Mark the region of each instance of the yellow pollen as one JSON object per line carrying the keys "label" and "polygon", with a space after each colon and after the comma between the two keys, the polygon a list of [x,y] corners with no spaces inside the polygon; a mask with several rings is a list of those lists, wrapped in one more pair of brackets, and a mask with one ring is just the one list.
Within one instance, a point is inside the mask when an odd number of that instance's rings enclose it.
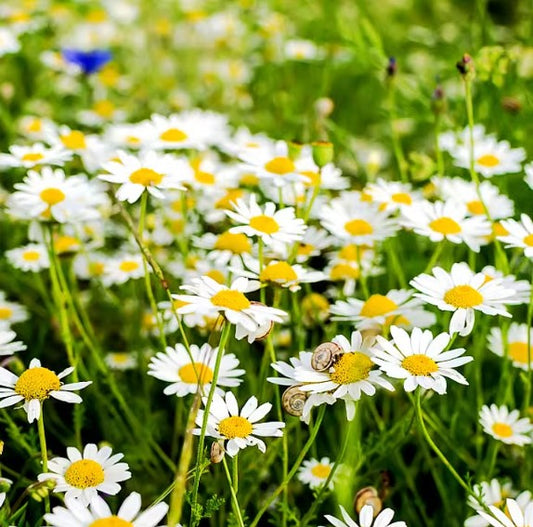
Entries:
{"label": "yellow pollen", "polygon": [[89,265],[89,271],[90,275],[95,276],[100,276],[103,274],[105,267],[104,263],[100,262],[90,262]]}
{"label": "yellow pollen", "polygon": [[275,233],[279,231],[279,226],[275,219],[269,216],[264,215],[260,215],[251,218],[249,222],[250,227],[258,231],[262,232],[266,234],[271,234]]}
{"label": "yellow pollen", "polygon": [[217,293],[211,297],[211,303],[216,306],[231,309],[237,311],[241,311],[249,308],[251,304],[242,292],[226,289],[228,290],[222,290]]}
{"label": "yellow pollen", "polygon": [[437,219],[430,222],[429,227],[434,231],[444,235],[456,234],[461,232],[461,227],[456,221],[451,218],[447,217],[442,217]]}
{"label": "yellow pollen", "polygon": [[203,184],[208,185],[214,185],[216,180],[214,175],[210,173],[201,171],[195,171],[195,175],[194,176],[196,181]]}
{"label": "yellow pollen", "polygon": [[329,475],[331,471],[331,467],[329,465],[323,464],[316,464],[311,470],[311,474],[316,477],[320,479],[326,479]]}
{"label": "yellow pollen", "polygon": [[338,384],[350,384],[367,379],[374,364],[370,358],[366,354],[357,351],[342,354],[339,360],[335,363],[334,370],[330,375],[331,380]]}
{"label": "yellow pollen", "polygon": [[312,244],[300,243],[297,248],[297,255],[302,256],[307,256],[311,254],[314,249],[314,247]]}
{"label": "yellow pollen", "polygon": [[141,168],[136,170],[130,174],[129,179],[132,183],[142,185],[146,187],[152,185],[156,185],[160,184],[163,178],[163,175],[151,169],[147,168]]}
{"label": "yellow pollen", "polygon": [[25,252],[22,255],[23,260],[28,261],[35,261],[39,260],[41,254],[37,251],[31,250],[29,250]]}
{"label": "yellow pollen", "polygon": [[528,246],[533,246],[533,234],[530,234],[525,237],[524,236],[523,242]]}
{"label": "yellow pollen", "polygon": [[138,145],[141,141],[138,137],[134,136],[127,136],[125,140],[128,144],[134,145]]}
{"label": "yellow pollen", "polygon": [[214,245],[214,249],[219,250],[227,250],[233,252],[234,254],[251,253],[252,246],[249,240],[244,233],[234,233],[226,232],[220,235],[219,235]]}
{"label": "yellow pollen", "polygon": [[28,124],[27,129],[28,132],[34,132],[32,133],[40,132],[42,129],[42,122],[41,120],[36,118],[37,119],[34,119]]}
{"label": "yellow pollen", "polygon": [[78,489],[85,489],[95,487],[104,482],[104,471],[100,463],[90,459],[81,459],[71,464],[65,472],[64,477],[66,483]]}
{"label": "yellow pollen", "polygon": [[261,272],[259,276],[260,281],[287,282],[297,280],[297,274],[289,264],[285,262],[276,262],[270,264],[264,268]]}
{"label": "yellow pollen", "polygon": [[54,240],[54,247],[58,253],[64,253],[73,250],[77,249],[79,247],[80,243],[78,239],[71,236],[65,236],[60,236]]}
{"label": "yellow pollen", "polygon": [[[528,352],[527,343],[523,342],[513,342],[509,344],[509,355],[512,360],[519,363],[524,364],[528,364]],[[531,348],[530,359],[533,359],[533,345]]]}
{"label": "yellow pollen", "polygon": [[225,278],[222,272],[218,270],[214,269],[206,273],[206,275],[220,284],[225,284]]}
{"label": "yellow pollen", "polygon": [[142,327],[145,329],[149,330],[155,328],[156,324],[155,316],[151,313],[144,313],[142,319]]}
{"label": "yellow pollen", "polygon": [[346,231],[350,234],[354,236],[359,236],[368,235],[373,233],[373,228],[371,224],[365,220],[359,219],[354,219],[345,223],[344,227]]}
{"label": "yellow pollen", "polygon": [[212,381],[213,377],[213,371],[205,364],[196,362],[195,364],[190,363],[183,366],[179,369],[178,374],[182,382],[189,384],[199,384],[203,385],[208,383]]}
{"label": "yellow pollen", "polygon": [[363,202],[372,202],[373,200],[373,195],[365,191],[363,191],[360,196],[360,200]]}
{"label": "yellow pollen", "polygon": [[394,193],[391,197],[392,201],[396,203],[405,204],[409,205],[412,204],[412,200],[411,196],[407,193]]}
{"label": "yellow pollen", "polygon": [[287,157],[276,157],[265,163],[264,167],[268,172],[280,175],[284,175],[295,171],[295,166],[292,160]]}
{"label": "yellow pollen", "polygon": [[14,391],[28,401],[35,399],[42,401],[48,398],[51,391],[59,390],[61,386],[61,382],[57,375],[49,369],[41,367],[35,367],[27,370],[22,373],[14,387]]}
{"label": "yellow pollen", "polygon": [[435,361],[426,355],[422,354],[414,354],[403,359],[402,363],[402,367],[410,373],[415,376],[428,376],[432,373],[438,371],[438,367]]}
{"label": "yellow pollen", "polygon": [[0,320],[5,320],[9,319],[12,315],[13,313],[12,309],[5,307],[0,307]]}
{"label": "yellow pollen", "polygon": [[468,285],[461,285],[453,288],[446,292],[444,296],[444,301],[449,304],[457,308],[471,308],[482,304],[483,300],[483,296],[475,289]]}
{"label": "yellow pollen", "polygon": [[510,437],[513,435],[513,431],[510,425],[509,425],[505,423],[494,423],[492,427],[494,434],[500,437],[504,437],[505,438]]}
{"label": "yellow pollen", "polygon": [[231,208],[233,202],[242,197],[244,193],[242,189],[228,189],[226,195],[221,198],[215,202],[215,208],[220,209],[227,209]]}
{"label": "yellow pollen", "polygon": [[500,160],[495,156],[491,154],[486,154],[482,156],[481,156],[476,160],[477,164],[481,165],[485,167],[494,167],[500,164]]}
{"label": "yellow pollen", "polygon": [[81,131],[74,130],[69,133],[65,135],[60,136],[60,139],[64,146],[69,149],[76,150],[82,149],[86,149],[86,143],[84,134]]}
{"label": "yellow pollen", "polygon": [[183,232],[184,228],[185,225],[183,220],[181,219],[175,219],[170,222],[169,229],[170,227],[171,232],[176,233],[178,234]]}
{"label": "yellow pollen", "polygon": [[468,211],[472,214],[476,215],[480,215],[485,213],[483,205],[481,201],[477,200],[474,200],[467,203],[467,205]]}
{"label": "yellow pollen", "polygon": [[112,516],[106,518],[102,518],[95,521],[90,524],[89,527],[134,527],[134,524],[130,522],[116,516],[112,514]]}
{"label": "yellow pollen", "polygon": [[126,272],[131,272],[139,268],[139,263],[135,261],[128,260],[122,261],[119,266],[119,270]]}
{"label": "yellow pollen", "polygon": [[231,416],[220,421],[218,426],[220,435],[226,438],[231,439],[238,437],[239,438],[244,438],[251,434],[253,430],[252,424],[246,419],[242,417],[238,416]]}
{"label": "yellow pollen", "polygon": [[22,156],[22,161],[36,162],[39,161],[44,158],[44,155],[40,153],[27,153]]}
{"label": "yellow pollen", "polygon": [[48,188],[40,192],[40,196],[41,200],[48,204],[50,207],[59,203],[63,201],[66,197],[64,193],[60,189],[54,188]]}
{"label": "yellow pollen", "polygon": [[301,304],[304,312],[309,312],[313,313],[322,311],[323,312],[328,312],[330,307],[327,298],[321,294],[317,293],[310,293],[303,298]]}
{"label": "yellow pollen", "polygon": [[308,180],[303,183],[308,187],[315,187],[320,185],[321,181],[321,176],[319,172],[307,171],[303,171],[299,173],[303,175],[308,179]]}
{"label": "yellow pollen", "polygon": [[188,138],[187,134],[180,130],[176,128],[170,128],[162,133],[160,136],[161,141],[174,142],[181,142]]}
{"label": "yellow pollen", "polygon": [[377,294],[374,294],[369,297],[367,301],[363,304],[360,315],[366,317],[374,317],[383,315],[391,312],[398,308],[397,304],[386,296]]}
{"label": "yellow pollen", "polygon": [[110,101],[106,100],[102,100],[96,102],[93,107],[94,112],[101,117],[106,119],[112,117],[115,110],[114,105]]}
{"label": "yellow pollen", "polygon": [[240,183],[245,186],[253,186],[258,185],[259,181],[258,177],[254,174],[243,174],[240,179]]}
{"label": "yellow pollen", "polygon": [[358,267],[352,266],[348,264],[344,263],[340,263],[335,265],[330,272],[330,278],[333,280],[339,280],[358,279],[360,275]]}
{"label": "yellow pollen", "polygon": [[362,257],[363,253],[368,247],[363,245],[364,246],[358,246],[354,244],[348,244],[339,250],[338,257],[341,259],[356,262],[358,261],[359,257]]}
{"label": "yellow pollen", "polygon": [[130,357],[131,356],[127,353],[123,352],[117,352],[110,354],[110,355],[114,364],[125,364],[129,361]]}

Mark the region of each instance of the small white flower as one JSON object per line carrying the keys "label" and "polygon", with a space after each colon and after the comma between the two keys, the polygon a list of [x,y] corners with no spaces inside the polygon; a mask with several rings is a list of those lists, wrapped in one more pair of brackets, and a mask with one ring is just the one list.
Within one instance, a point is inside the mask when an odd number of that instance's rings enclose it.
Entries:
{"label": "small white flower", "polygon": [[0,356],[12,355],[13,353],[27,349],[27,346],[20,341],[13,341],[16,337],[16,333],[13,331],[0,329]]}
{"label": "small white flower", "polygon": [[483,427],[484,432],[490,435],[496,439],[506,444],[511,444],[521,446],[532,443],[531,433],[533,430],[533,425],[528,418],[519,419],[519,411],[515,409],[510,412],[506,405],[498,406],[492,403],[491,406],[484,405],[480,411],[480,423]]}
{"label": "small white flower", "polygon": [[504,512],[495,506],[490,506],[489,509],[492,514],[492,516],[484,511],[480,511],[479,513],[492,527],[528,527],[533,525],[533,502],[530,501],[524,505],[513,499],[506,499],[506,512]]}
{"label": "small white flower", "polygon": [[9,329],[11,325],[28,320],[28,314],[25,308],[18,303],[7,301],[5,293],[6,292],[0,291],[0,329]]}
{"label": "small white flower", "polygon": [[524,249],[524,255],[529,258],[533,258],[533,221],[529,216],[521,213],[520,222],[513,219],[503,220],[500,225],[509,233],[507,235],[498,237],[502,242],[507,243],[506,248],[513,248],[515,247]]}
{"label": "small white flower", "polygon": [[[333,464],[328,457],[324,457],[319,460],[313,458],[309,460],[304,460],[298,471],[297,478],[303,483],[308,485],[312,489],[322,486],[326,481],[333,467]],[[335,476],[328,484],[328,489],[333,489]]]}
{"label": "small white flower", "polygon": [[[501,328],[497,327],[493,327],[488,338],[489,349],[498,356],[505,357],[512,361],[513,366],[528,371],[528,358],[532,368],[533,366],[533,328],[529,328],[526,324],[520,324],[513,322],[510,326],[507,335],[507,350],[505,345]],[[529,335],[530,349],[528,354],[528,328],[529,330]]]}
{"label": "small white flower", "polygon": [[38,272],[49,267],[49,259],[46,247],[41,244],[27,244],[29,245],[8,250],[5,254],[10,264],[17,269],[27,272]]}
{"label": "small white flower", "polygon": [[342,520],[339,519],[330,515],[325,515],[325,518],[335,527],[407,527],[406,523],[402,521],[396,521],[391,523],[395,512],[389,508],[382,510],[374,519],[374,508],[370,505],[365,505],[361,510],[359,514],[359,523],[351,519],[345,509],[340,505]]}

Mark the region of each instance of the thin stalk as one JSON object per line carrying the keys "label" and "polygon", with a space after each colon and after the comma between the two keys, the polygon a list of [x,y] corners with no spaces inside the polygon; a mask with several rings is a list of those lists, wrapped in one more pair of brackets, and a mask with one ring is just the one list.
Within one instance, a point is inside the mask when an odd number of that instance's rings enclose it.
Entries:
{"label": "thin stalk", "polygon": [[[40,403],[41,406],[40,411],[40,415],[38,421],[38,432],[41,452],[42,464],[42,469],[43,473],[48,472],[48,459],[46,439],[44,421],[44,416],[43,405],[44,404]],[[45,497],[45,509],[46,513],[50,513],[50,504],[48,492]]]}
{"label": "thin stalk", "polygon": [[438,261],[438,260],[441,255],[444,248],[445,242],[444,238],[443,240],[438,243],[433,253],[424,270],[424,273],[429,273]]}
{"label": "thin stalk", "polygon": [[389,84],[389,116],[391,135],[392,145],[394,154],[399,170],[401,180],[404,184],[408,182],[408,178],[406,168],[406,162],[399,137],[395,128],[395,122],[397,118],[396,110],[395,87],[394,81],[392,79]]}
{"label": "thin stalk", "polygon": [[234,476],[232,481],[226,459],[227,458],[223,457],[223,464],[225,471],[226,477],[229,485],[232,501],[232,507],[236,518],[240,527],[244,527],[244,524],[240,509],[240,507],[237,496],[238,486],[238,477],[235,473],[235,468],[237,465],[237,455],[233,460],[233,470]]}
{"label": "thin stalk", "polygon": [[531,282],[530,297],[527,312],[527,362],[528,360],[527,375],[524,381],[525,386],[524,403],[523,408],[526,413],[530,407],[532,374],[531,359],[532,361],[531,352],[531,348],[532,344],[531,339],[531,326],[533,314],[533,268],[532,266],[531,277]]}

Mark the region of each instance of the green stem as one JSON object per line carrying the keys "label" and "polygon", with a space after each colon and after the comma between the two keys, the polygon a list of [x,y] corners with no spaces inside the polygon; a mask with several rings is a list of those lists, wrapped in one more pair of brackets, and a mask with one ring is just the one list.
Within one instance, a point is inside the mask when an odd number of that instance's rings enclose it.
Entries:
{"label": "green stem", "polygon": [[433,268],[438,261],[438,260],[441,255],[444,248],[445,242],[444,238],[443,240],[439,242],[434,251],[424,270],[424,273],[429,273]]}
{"label": "green stem", "polygon": [[529,410],[531,395],[532,369],[531,359],[532,352],[531,345],[532,347],[531,336],[531,326],[533,314],[533,268],[532,266],[530,288],[530,297],[527,312],[527,362],[528,360],[527,374],[524,379],[525,389],[523,409],[525,413]]}
{"label": "green stem", "polygon": [[232,507],[236,518],[240,527],[244,527],[244,524],[240,509],[240,507],[237,496],[238,486],[238,477],[236,473],[237,461],[237,454],[233,460],[233,472],[234,476],[232,481],[226,459],[227,458],[223,457],[223,464],[225,471],[226,477],[229,485],[232,501]]}
{"label": "green stem", "polygon": [[399,170],[401,180],[404,184],[408,182],[408,178],[406,170],[406,162],[399,138],[395,128],[395,122],[397,118],[396,111],[395,88],[394,81],[391,79],[389,86],[389,117],[393,150]]}
{"label": "green stem", "polygon": [[[46,439],[44,423],[44,415],[43,406],[40,402],[41,407],[40,410],[40,415],[38,421],[38,432],[41,452],[42,464],[42,472],[47,474],[48,470],[48,459]],[[50,504],[48,492],[45,497],[45,509],[46,513],[50,512]]]}
{"label": "green stem", "polygon": [[439,177],[443,177],[445,173],[444,170],[444,164],[442,151],[439,144],[440,125],[441,117],[437,114],[435,118],[434,135],[435,145],[435,149],[437,165],[437,172]]}

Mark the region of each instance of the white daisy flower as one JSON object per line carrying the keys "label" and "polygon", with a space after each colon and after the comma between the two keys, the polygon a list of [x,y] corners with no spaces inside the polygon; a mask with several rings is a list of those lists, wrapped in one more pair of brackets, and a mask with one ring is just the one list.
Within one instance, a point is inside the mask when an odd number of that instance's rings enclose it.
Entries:
{"label": "white daisy flower", "polygon": [[433,267],[432,275],[424,274],[419,275],[409,282],[411,286],[419,291],[415,296],[430,304],[435,305],[441,310],[453,312],[449,328],[450,333],[459,333],[462,337],[470,334],[474,326],[476,309],[488,315],[499,315],[511,317],[503,305],[511,302],[515,291],[504,286],[501,279],[496,278],[487,282],[484,273],[476,273],[469,268],[468,264],[462,263],[454,263],[450,273],[439,267]]}
{"label": "white daisy flower", "polygon": [[525,164],[524,169],[526,175],[524,179],[528,186],[533,190],[533,163],[530,163],[526,165]]}
{"label": "white daisy flower", "polygon": [[[214,394],[207,423],[207,435],[225,442],[224,447],[229,456],[233,456],[248,446],[257,446],[262,453],[266,452],[266,444],[256,436],[263,437],[281,437],[283,434],[282,430],[285,426],[284,422],[275,422],[258,423],[272,408],[271,403],[265,403],[259,406],[256,397],[252,396],[245,404],[240,411],[235,397],[231,392],[227,392],[224,398],[217,394]],[[202,425],[204,410],[199,410],[196,420],[198,426]],[[193,434],[200,435],[202,429],[194,429]],[[208,398],[203,398],[204,406]]]}
{"label": "white daisy flower", "polygon": [[65,498],[65,506],[55,506],[52,512],[45,514],[44,518],[50,527],[112,527],[156,527],[168,511],[168,505],[164,503],[159,503],[141,512],[141,495],[133,491],[122,503],[117,513],[113,514],[106,502],[97,495],[89,506],[84,505],[81,501],[69,496]]}
{"label": "white daisy flower", "polygon": [[528,527],[533,525],[533,502],[530,501],[525,504],[521,504],[516,500],[508,498],[505,503],[505,510],[503,511],[493,505],[488,507],[492,515],[492,516],[483,510],[478,513],[493,527]]}
{"label": "white daisy flower", "polygon": [[18,351],[22,351],[27,349],[27,346],[21,341],[13,341],[16,337],[16,333],[13,331],[0,329],[0,356],[12,355],[14,353]]}
{"label": "white daisy flower", "polygon": [[433,177],[431,181],[440,197],[445,201],[451,200],[457,202],[463,203],[467,208],[467,214],[472,216],[481,215],[485,215],[485,210],[483,204],[487,207],[490,217],[494,219],[508,218],[514,214],[514,203],[508,196],[501,194],[499,188],[487,181],[483,181],[479,186],[479,191],[481,195],[481,202],[476,186],[473,182],[465,180],[461,178],[439,177]]}
{"label": "white daisy flower", "polygon": [[6,298],[5,292],[0,290],[0,330],[9,329],[11,325],[28,320],[28,314],[25,308],[21,305],[17,303],[8,301]]}
{"label": "white daisy flower", "polygon": [[338,239],[345,240],[356,245],[371,245],[377,241],[381,241],[394,235],[398,228],[396,223],[390,216],[390,211],[380,211],[376,205],[362,201],[360,193],[350,192],[332,200],[321,208],[320,215],[322,226]]}
{"label": "white daisy flower", "polygon": [[[193,362],[183,344],[178,343],[173,347],[167,347],[165,353],[160,352],[150,360],[148,374],[158,379],[172,383],[163,390],[166,395],[175,395],[181,397],[195,393],[200,389],[205,393],[209,393],[211,385],[218,349],[217,347],[213,348],[207,343],[199,347],[194,344],[190,344],[190,352],[192,356]],[[216,393],[221,395],[225,392],[219,387],[238,387],[243,380],[239,378],[246,372],[242,369],[237,369],[240,363],[234,354],[224,354],[221,360],[219,374],[217,381]]]}
{"label": "white daisy flower", "polygon": [[[453,155],[456,149],[462,146],[470,143],[470,129],[467,125],[463,130],[459,131],[455,130],[454,131],[450,130],[439,134],[438,140],[440,149]],[[484,125],[476,124],[473,128],[473,136],[474,142],[478,142],[490,137],[494,138],[494,135],[486,134]]]}
{"label": "white daisy flower", "polygon": [[479,421],[483,428],[484,432],[496,439],[506,444],[523,446],[532,442],[531,432],[533,431],[533,425],[528,417],[519,419],[519,410],[515,409],[510,412],[505,404],[499,407],[495,403],[490,406],[484,405],[481,409],[479,415]]}
{"label": "white daisy flower", "polygon": [[49,472],[38,475],[38,481],[54,480],[56,484],[53,492],[60,493],[65,493],[65,499],[77,499],[85,506],[93,502],[100,492],[110,495],[116,495],[121,489],[119,483],[131,478],[128,464],[124,462],[119,462],[124,456],[120,453],[112,455],[112,450],[108,445],[98,449],[96,444],[91,443],[84,446],[83,452],[74,447],[67,447],[67,458],[57,457],[49,460],[48,465]]}
{"label": "white daisy flower", "polygon": [[[311,226],[306,231],[302,239],[297,243],[295,259],[297,263],[305,263],[311,258],[319,255],[326,249],[332,246],[334,242],[334,238],[328,234],[325,230]],[[285,244],[279,244],[279,248],[276,244],[273,247],[273,252],[279,254],[279,258],[286,261],[289,257],[292,250],[292,246]]]}
{"label": "white daisy flower", "polygon": [[[513,322],[510,326],[507,335],[507,351],[503,338],[501,327],[492,327],[488,339],[488,346],[491,351],[497,355],[502,357],[506,357],[512,361],[513,366],[520,368],[526,371],[529,369],[528,362],[533,369],[533,328],[528,328],[526,324],[520,324]],[[529,335],[530,349],[528,354],[528,329],[529,329]]]}
{"label": "white daisy flower", "polygon": [[217,235],[210,233],[206,233],[199,237],[193,238],[193,243],[198,247],[209,251],[207,257],[218,265],[224,266],[229,264],[234,267],[239,265],[241,261],[241,256],[245,254],[251,254],[252,250],[252,244],[249,238],[243,233],[234,233],[227,231]]}
{"label": "white daisy flower", "polygon": [[364,192],[370,196],[373,202],[379,204],[380,210],[386,210],[393,211],[401,209],[405,207],[410,207],[415,203],[423,199],[421,193],[413,190],[411,185],[393,181],[387,181],[379,177],[375,183],[370,183],[365,187]]}
{"label": "white daisy flower", "polygon": [[21,134],[27,138],[36,141],[41,141],[45,139],[45,131],[55,126],[51,120],[41,117],[26,115],[21,118],[18,124],[18,128]]}
{"label": "white daisy flower", "polygon": [[114,124],[106,127],[104,137],[105,142],[112,145],[117,149],[126,149],[136,150],[148,147],[150,144],[153,136],[151,126],[147,121],[143,121],[143,122],[131,124],[132,123]]}
{"label": "white daisy flower", "polygon": [[456,201],[448,200],[449,201],[432,203],[425,201],[417,203],[411,207],[402,209],[402,225],[413,229],[415,233],[428,237],[432,242],[439,242],[445,239],[457,244],[464,242],[469,248],[476,252],[480,251],[481,238],[492,233],[491,225],[484,216],[467,217],[467,206]]}
{"label": "white daisy flower", "polygon": [[78,122],[86,126],[101,126],[107,123],[124,121],[127,115],[126,111],[122,109],[118,109],[109,99],[100,99],[94,101],[91,108],[79,111],[76,116]]}
{"label": "white daisy flower", "polygon": [[[489,507],[494,506],[500,509],[504,506],[506,498],[517,496],[513,490],[510,481],[502,485],[497,479],[493,479],[489,482],[484,482],[474,485],[474,494],[481,497],[483,504]],[[477,514],[466,519],[463,527],[488,527],[489,523],[478,512],[484,510],[477,499],[472,496],[468,496],[467,504],[475,510]],[[516,498],[521,504],[526,504],[530,499],[531,494],[527,491]]]}
{"label": "white daisy flower", "polygon": [[499,271],[493,266],[484,266],[481,272],[486,276],[485,281],[488,282],[495,279],[501,279],[502,286],[513,290],[516,292],[508,302],[510,304],[525,304],[529,303],[531,287],[531,284],[526,280],[517,280],[514,275],[504,275],[503,272]]}
{"label": "white daisy flower", "polygon": [[371,295],[367,300],[361,300],[354,298],[350,298],[346,301],[338,301],[329,308],[333,320],[354,322],[357,329],[361,330],[370,329],[380,330],[385,326],[395,325],[408,328],[415,327],[429,327],[435,323],[436,317],[431,313],[425,311],[422,307],[423,302],[416,298],[412,298],[412,290],[390,290],[386,295],[376,294]]}
{"label": "white daisy flower", "polygon": [[374,508],[370,505],[366,505],[360,510],[358,522],[352,520],[344,508],[340,506],[342,516],[342,520],[330,515],[325,515],[325,518],[335,527],[407,527],[406,523],[402,521],[396,521],[391,523],[395,512],[389,508],[382,510],[374,519]]}
{"label": "white daisy flower", "polygon": [[75,256],[73,262],[73,268],[77,277],[84,280],[95,279],[101,279],[106,273],[106,269],[111,259],[106,255],[96,251],[86,251]]}
{"label": "white daisy flower", "polygon": [[277,322],[282,322],[287,315],[284,311],[262,305],[258,303],[253,303],[246,297],[244,293],[257,290],[260,284],[242,277],[238,278],[228,287],[206,276],[192,280],[192,284],[181,286],[184,290],[193,293],[192,295],[173,295],[174,299],[186,302],[187,303],[177,309],[177,313],[184,314],[200,311],[204,314],[220,313],[231,323],[244,328],[249,331],[253,332],[266,323]]}
{"label": "white daisy flower", "polygon": [[105,355],[104,360],[108,367],[113,370],[118,371],[124,371],[136,368],[138,363],[137,354],[130,352],[110,352]]}
{"label": "white daisy flower", "polygon": [[166,198],[162,190],[171,189],[184,190],[183,181],[191,170],[190,166],[184,161],[176,158],[169,154],[163,155],[153,151],[142,152],[137,156],[121,151],[117,153],[118,161],[112,161],[104,164],[103,168],[110,174],[99,174],[99,178],[108,182],[121,184],[116,194],[118,200],[133,203],[137,201],[145,190],[155,197],[161,199]]}
{"label": "white daisy flower", "polygon": [[533,258],[533,222],[530,216],[521,213],[520,222],[513,219],[510,219],[501,221],[502,226],[508,233],[507,235],[498,237],[498,239],[507,244],[506,248],[513,248],[515,247],[524,249],[524,255],[528,258]]}
{"label": "white daisy flower", "polygon": [[[308,485],[312,489],[323,486],[330,474],[334,464],[328,457],[324,457],[319,460],[313,458],[309,460],[304,460],[297,474],[297,478],[303,483]],[[328,485],[328,489],[334,489],[335,477],[333,477]]]}
{"label": "white daisy flower", "polygon": [[73,366],[57,374],[47,368],[41,366],[41,362],[37,359],[32,359],[28,368],[18,377],[5,368],[0,368],[0,409],[23,402],[23,407],[27,414],[29,423],[39,419],[41,412],[41,404],[50,397],[66,402],[77,404],[81,403],[83,399],[78,395],[71,392],[82,389],[90,385],[92,381],[63,384],[60,380],[74,371]]}
{"label": "white daisy flower", "polygon": [[[499,141],[493,137],[487,137],[474,142],[474,170],[484,177],[489,178],[498,175],[520,172],[522,169],[522,163],[526,158],[526,151],[522,148],[513,149],[508,141]],[[470,143],[457,147],[453,152],[454,162],[455,166],[469,169],[471,156]]]}
{"label": "white daisy flower", "polygon": [[271,202],[267,202],[263,208],[257,204],[257,199],[255,194],[251,194],[248,204],[243,199],[238,199],[234,205],[235,211],[225,211],[228,216],[240,225],[230,229],[230,233],[243,233],[250,237],[257,236],[262,239],[266,245],[270,245],[275,242],[290,243],[301,240],[305,232],[306,228],[303,220],[295,217],[295,212],[293,208],[289,207],[277,210],[275,204]]}
{"label": "white daisy flower", "polygon": [[17,53],[20,49],[21,45],[15,34],[11,30],[6,27],[0,27],[0,57],[12,53]]}
{"label": "white daisy flower", "polygon": [[446,393],[447,384],[446,377],[463,385],[468,385],[466,378],[454,369],[473,360],[472,356],[462,356],[465,352],[465,348],[455,348],[444,352],[450,341],[450,334],[442,333],[434,337],[431,331],[414,328],[410,336],[405,330],[395,326],[391,326],[390,331],[393,341],[389,341],[378,335],[377,340],[379,347],[374,353],[374,362],[389,376],[393,378],[404,379],[404,388],[407,393],[415,390],[417,386],[442,394]]}
{"label": "white daisy flower", "polygon": [[12,145],[9,149],[10,154],[0,154],[0,168],[22,167],[27,169],[44,165],[52,165],[61,166],[72,157],[71,153],[58,146],[49,148],[41,143],[34,143],[32,146],[26,146]]}
{"label": "white daisy flower", "polygon": [[131,279],[138,279],[144,276],[143,256],[139,254],[123,253],[123,254],[107,259],[102,270],[102,283],[107,286],[124,283]]}
{"label": "white daisy flower", "polygon": [[45,246],[41,244],[29,244],[25,246],[12,249],[5,252],[7,259],[12,266],[26,272],[38,272],[49,267],[49,259],[47,250]]}
{"label": "white daisy flower", "polygon": [[292,39],[285,42],[283,49],[285,59],[300,60],[316,60],[324,57],[324,50],[320,49],[313,41],[301,39]]}

